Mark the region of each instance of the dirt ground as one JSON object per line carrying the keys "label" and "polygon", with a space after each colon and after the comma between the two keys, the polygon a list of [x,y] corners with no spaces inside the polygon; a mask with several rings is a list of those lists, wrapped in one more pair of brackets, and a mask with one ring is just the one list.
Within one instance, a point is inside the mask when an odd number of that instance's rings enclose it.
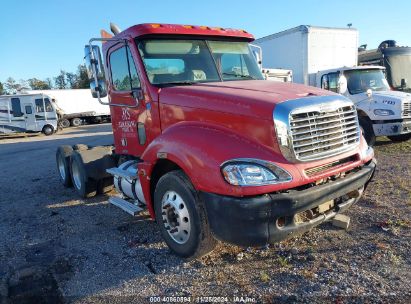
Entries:
{"label": "dirt ground", "polygon": [[103,196],[81,201],[72,189],[65,188],[59,183],[55,162],[55,150],[59,145],[82,143],[90,145],[111,144],[112,140],[110,124],[69,129],[49,137],[42,136],[27,138],[0,140],[0,303],[189,303],[314,303],[410,303],[411,294],[411,142],[393,143],[385,138],[380,138],[375,148],[378,161],[378,170],[362,199],[346,213],[351,217],[351,226],[347,231],[335,228],[329,223],[325,223],[305,234],[267,248],[242,248],[220,244],[212,254],[199,260],[188,261],[172,255],[162,240],[156,224],[148,218],[147,213],[134,218],[106,202],[108,197]]}

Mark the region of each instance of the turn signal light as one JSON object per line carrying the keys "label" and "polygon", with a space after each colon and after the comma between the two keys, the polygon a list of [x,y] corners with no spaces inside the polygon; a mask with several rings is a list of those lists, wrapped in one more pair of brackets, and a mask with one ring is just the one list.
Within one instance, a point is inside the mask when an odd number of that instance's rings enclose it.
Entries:
{"label": "turn signal light", "polygon": [[154,28],[160,28],[161,26],[161,24],[151,24],[151,27]]}

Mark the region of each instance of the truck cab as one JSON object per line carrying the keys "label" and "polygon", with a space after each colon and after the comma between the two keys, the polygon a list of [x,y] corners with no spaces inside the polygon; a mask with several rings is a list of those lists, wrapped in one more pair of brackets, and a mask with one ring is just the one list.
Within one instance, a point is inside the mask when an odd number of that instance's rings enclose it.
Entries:
{"label": "truck cab", "polygon": [[321,85],[321,88],[342,94],[354,102],[357,108],[360,123],[368,143],[372,145],[374,144],[376,136],[387,136],[394,141],[401,141],[411,139],[411,94],[392,90],[391,89],[385,77],[385,68],[380,66],[357,66],[352,68],[346,67],[322,71],[317,73],[316,83]]}
{"label": "truck cab", "polygon": [[[114,36],[106,33],[100,38],[91,39],[85,50],[92,95],[99,99],[108,95],[115,145],[102,147],[60,146],[56,154],[57,168],[62,182],[66,187],[73,186],[79,195],[85,198],[104,192],[114,186],[118,194],[111,194],[109,201],[134,216],[146,208],[156,222],[166,243],[175,254],[185,257],[196,257],[209,253],[219,240],[242,246],[262,246],[288,238],[308,230],[342,212],[359,200],[373,174],[376,164],[372,148],[367,145],[361,134],[354,105],[348,98],[325,90],[289,83],[265,81],[248,44],[255,39],[247,31],[203,26],[162,24],[140,24],[122,31],[112,26]],[[102,53],[95,43],[102,40]]]}

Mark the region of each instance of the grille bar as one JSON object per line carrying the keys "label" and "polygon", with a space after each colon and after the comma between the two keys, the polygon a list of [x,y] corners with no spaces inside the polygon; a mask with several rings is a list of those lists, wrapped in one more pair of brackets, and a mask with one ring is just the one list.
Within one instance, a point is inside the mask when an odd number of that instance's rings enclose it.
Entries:
{"label": "grille bar", "polygon": [[305,109],[300,109],[294,113],[291,112],[289,120],[291,140],[293,149],[296,159],[304,161],[317,159],[345,151],[358,144],[360,135],[355,107],[352,105],[340,105],[322,111],[320,106],[317,110],[312,108],[306,112],[301,111]]}
{"label": "grille bar", "polygon": [[403,103],[403,116],[406,117],[411,117],[411,101],[407,101]]}
{"label": "grille bar", "polygon": [[[338,116],[338,117],[342,114],[340,113],[336,113],[334,114],[324,115],[319,118],[328,118]],[[297,123],[309,120],[316,117],[308,117],[310,118],[298,119],[293,120],[293,123]],[[354,114],[357,112],[353,111],[349,111],[342,113],[345,115],[350,114]]]}

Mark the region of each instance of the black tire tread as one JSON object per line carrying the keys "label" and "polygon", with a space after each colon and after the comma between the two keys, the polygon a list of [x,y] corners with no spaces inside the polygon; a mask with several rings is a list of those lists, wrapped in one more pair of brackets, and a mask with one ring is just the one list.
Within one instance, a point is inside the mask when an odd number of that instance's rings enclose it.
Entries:
{"label": "black tire tread", "polygon": [[361,116],[359,116],[359,123],[362,128],[364,131],[364,138],[366,139],[367,143],[370,147],[374,146],[376,141],[376,137],[373,129],[371,120],[367,117]]}
{"label": "black tire tread", "polygon": [[[180,184],[188,190],[195,200],[194,205],[200,222],[198,224],[200,229],[199,234],[198,243],[194,251],[195,252],[176,252],[171,248],[177,255],[187,258],[194,259],[209,254],[213,250],[217,243],[217,240],[213,236],[211,230],[209,226],[205,208],[197,192],[192,185],[189,179],[183,171],[179,170],[175,170],[169,172],[161,177],[158,182],[155,192],[159,189],[158,186],[162,187],[162,184],[167,182],[167,179],[171,179],[178,180]],[[156,219],[159,223],[160,229],[164,229],[161,219],[161,215],[156,215]],[[155,206],[160,202],[155,201]]]}
{"label": "black tire tread", "polygon": [[[57,148],[56,155],[56,162],[58,173],[60,180],[65,187],[72,187],[71,173],[70,168],[70,158],[73,152],[73,148],[71,146],[67,145],[62,145]],[[58,163],[58,158],[60,154],[64,157],[66,175],[66,179],[63,181],[59,172]]]}

